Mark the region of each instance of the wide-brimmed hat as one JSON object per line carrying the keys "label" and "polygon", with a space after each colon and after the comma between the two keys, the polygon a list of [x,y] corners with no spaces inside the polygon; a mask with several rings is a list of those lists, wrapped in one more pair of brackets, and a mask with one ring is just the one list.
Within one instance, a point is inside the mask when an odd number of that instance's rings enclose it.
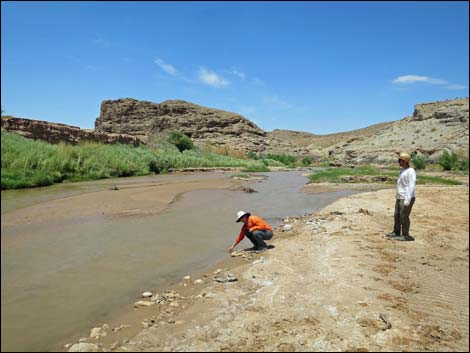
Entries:
{"label": "wide-brimmed hat", "polygon": [[237,217],[236,222],[239,222],[241,218],[245,215],[250,215],[250,213],[243,211],[238,211],[237,213]]}
{"label": "wide-brimmed hat", "polygon": [[409,162],[411,160],[411,156],[407,153],[403,152],[401,154],[400,152],[399,159],[406,161],[407,162]]}

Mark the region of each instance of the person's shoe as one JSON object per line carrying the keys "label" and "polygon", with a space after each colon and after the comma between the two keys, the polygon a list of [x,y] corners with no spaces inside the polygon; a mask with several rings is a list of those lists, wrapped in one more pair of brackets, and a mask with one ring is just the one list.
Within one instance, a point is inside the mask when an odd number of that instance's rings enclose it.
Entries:
{"label": "person's shoe", "polygon": [[403,235],[393,238],[396,240],[403,241],[414,241],[414,238],[408,235],[407,236]]}
{"label": "person's shoe", "polygon": [[396,232],[392,232],[385,235],[385,236],[389,238],[399,237],[401,235],[394,233]]}
{"label": "person's shoe", "polygon": [[267,246],[266,247],[258,248],[256,251],[257,254],[261,253],[269,249]]}
{"label": "person's shoe", "polygon": [[252,247],[244,250],[247,252],[252,252],[258,250],[258,248],[254,246]]}

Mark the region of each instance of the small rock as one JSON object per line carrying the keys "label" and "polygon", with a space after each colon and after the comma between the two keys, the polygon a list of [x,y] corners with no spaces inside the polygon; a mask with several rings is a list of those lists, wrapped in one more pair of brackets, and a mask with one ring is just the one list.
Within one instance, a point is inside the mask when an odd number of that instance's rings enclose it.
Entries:
{"label": "small rock", "polygon": [[265,259],[266,258],[262,257],[261,258],[256,260],[251,263],[253,264],[261,264],[265,263]]}
{"label": "small rock", "polygon": [[184,277],[184,280],[190,280],[191,278],[192,277],[188,275]]}
{"label": "small rock", "polygon": [[227,277],[227,282],[233,282],[238,281],[237,277],[233,274],[228,274]]}
{"label": "small rock", "polygon": [[287,232],[291,231],[293,230],[293,226],[289,224],[287,224],[282,227],[282,231]]}
{"label": "small rock", "polygon": [[135,303],[134,302],[134,307],[146,306],[150,306],[154,304],[154,302],[148,301],[139,301]]}
{"label": "small rock", "polygon": [[177,320],[176,322],[175,320],[175,325],[180,325],[184,323],[184,321],[182,320]]}
{"label": "small rock", "polygon": [[214,271],[214,275],[217,275],[221,273],[222,271],[222,269],[216,269],[218,270]]}
{"label": "small rock", "polygon": [[83,343],[88,341],[88,338],[84,337],[83,337],[78,340],[80,341],[78,342]]}
{"label": "small rock", "polygon": [[68,351],[69,352],[98,352],[100,351],[98,345],[90,343],[79,343],[72,345]]}
{"label": "small rock", "polygon": [[169,304],[171,307],[179,307],[179,306],[178,302],[173,302]]}
{"label": "small rock", "polygon": [[119,345],[119,341],[116,341],[110,345],[109,349],[112,350],[116,349]]}
{"label": "small rock", "polygon": [[231,254],[232,257],[236,257],[243,256],[244,254],[244,252],[240,250],[235,250],[237,251],[233,251]]}
{"label": "small rock", "polygon": [[201,284],[205,282],[201,279],[198,279],[194,281],[194,284]]}
{"label": "small rock", "polygon": [[367,215],[371,215],[371,212],[370,211],[366,209],[360,208],[358,211],[358,213],[361,213]]}
{"label": "small rock", "polygon": [[121,324],[120,326],[112,328],[112,331],[116,331],[116,332],[121,330],[122,329],[127,328],[132,326],[128,325]]}
{"label": "small rock", "polygon": [[99,327],[96,327],[91,329],[90,336],[88,337],[97,339],[102,336],[106,336],[107,334],[103,329]]}
{"label": "small rock", "polygon": [[153,293],[148,291],[147,291],[143,293],[142,292],[142,297],[144,298],[148,298],[153,296]]}
{"label": "small rock", "polygon": [[226,277],[222,276],[218,276],[214,278],[215,281],[221,283],[229,282],[233,282],[238,281],[237,277],[233,274],[228,274]]}

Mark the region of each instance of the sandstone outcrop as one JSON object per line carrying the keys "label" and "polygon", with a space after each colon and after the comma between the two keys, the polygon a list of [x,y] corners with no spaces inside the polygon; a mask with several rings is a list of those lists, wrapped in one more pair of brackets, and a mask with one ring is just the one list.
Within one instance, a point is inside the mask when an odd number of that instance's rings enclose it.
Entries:
{"label": "sandstone outcrop", "polygon": [[142,140],[134,136],[122,134],[112,134],[82,129],[78,127],[68,125],[59,123],[53,123],[45,121],[35,120],[5,116],[1,116],[1,129],[10,132],[16,133],[27,138],[42,140],[51,143],[66,142],[72,144],[76,144],[83,141],[98,142],[109,144],[116,143],[131,144],[135,146],[142,144]]}
{"label": "sandstone outcrop", "polygon": [[115,100],[107,100],[102,102],[100,116],[95,123],[95,131],[110,133],[122,133],[136,136],[146,141],[150,141],[154,136],[163,135],[174,129],[180,130],[192,139],[196,145],[210,145],[220,147],[227,147],[245,152],[251,151],[262,152],[268,147],[265,140],[266,132],[241,115],[216,109],[208,108],[180,100],[170,100],[157,103],[126,98]]}

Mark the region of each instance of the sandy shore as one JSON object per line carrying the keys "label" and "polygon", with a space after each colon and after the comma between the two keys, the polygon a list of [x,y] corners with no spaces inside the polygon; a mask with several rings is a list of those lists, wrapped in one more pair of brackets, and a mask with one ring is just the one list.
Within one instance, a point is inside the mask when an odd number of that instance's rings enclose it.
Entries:
{"label": "sandy shore", "polygon": [[[394,190],[388,189],[355,195],[337,201],[320,212],[297,219],[285,220],[294,227],[292,231],[282,232],[280,228],[275,230],[274,249],[261,254],[247,254],[243,257],[230,258],[196,278],[185,280],[167,291],[153,296],[154,305],[129,311],[126,321],[111,323],[100,329],[107,336],[83,339],[82,349],[89,342],[88,348],[121,351],[421,351],[465,351],[468,347],[469,281],[469,244],[468,186],[419,186],[411,220],[411,234],[417,239],[412,242],[397,242],[383,237],[393,226]],[[237,281],[224,283],[228,274],[233,274]]]}
{"label": "sandy shore", "polygon": [[2,215],[2,226],[33,223],[37,224],[49,222],[56,222],[91,217],[116,217],[152,215],[160,213],[176,200],[179,195],[189,191],[201,189],[214,189],[233,188],[241,183],[222,176],[218,179],[187,181],[161,182],[131,185],[123,185],[103,191],[93,192],[48,201],[46,206],[42,203],[13,211]]}

